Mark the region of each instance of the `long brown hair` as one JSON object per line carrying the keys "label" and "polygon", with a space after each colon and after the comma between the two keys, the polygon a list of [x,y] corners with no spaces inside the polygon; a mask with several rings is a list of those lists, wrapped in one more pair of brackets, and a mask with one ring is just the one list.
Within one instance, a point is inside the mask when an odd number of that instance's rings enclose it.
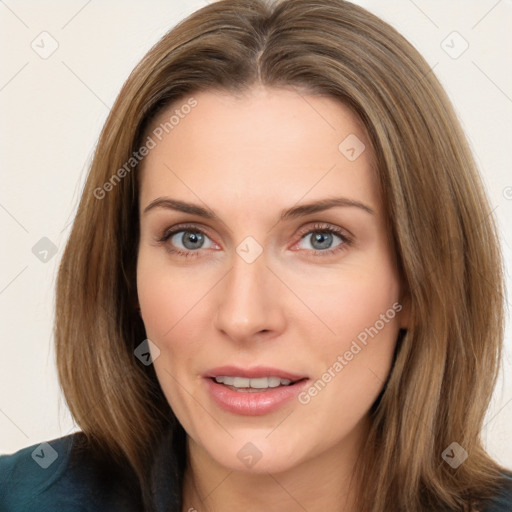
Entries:
{"label": "long brown hair", "polygon": [[[370,512],[476,509],[496,489],[501,469],[486,453],[479,438],[499,367],[503,334],[503,276],[496,228],[472,155],[450,102],[431,69],[414,48],[389,25],[363,9],[343,0],[221,0],[206,6],[179,23],[151,49],[126,80],[102,131],[58,274],[55,331],[59,377],[70,411],[93,445],[132,466],[145,490],[147,470],[156,442],[176,421],[160,388],[152,366],[145,367],[134,355],[135,348],[146,338],[143,324],[137,312],[136,257],[139,237],[137,162],[130,159],[145,142],[150,121],[173,101],[188,101],[195,91],[218,89],[238,93],[257,83],[270,87],[292,87],[299,93],[328,95],[349,106],[363,122],[372,146],[396,255],[410,306],[412,325],[400,340],[394,365],[381,397],[372,411],[372,428],[359,469],[366,495],[360,497],[360,510]],[[441,455],[455,441],[469,456],[456,470]]]}

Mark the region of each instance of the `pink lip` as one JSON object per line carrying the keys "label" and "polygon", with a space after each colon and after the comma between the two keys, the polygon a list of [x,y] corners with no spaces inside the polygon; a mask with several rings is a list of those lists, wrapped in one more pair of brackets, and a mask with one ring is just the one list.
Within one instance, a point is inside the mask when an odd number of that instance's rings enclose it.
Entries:
{"label": "pink lip", "polygon": [[229,365],[214,368],[205,373],[204,376],[209,378],[221,376],[236,376],[248,378],[273,377],[272,376],[295,381],[307,378],[305,375],[294,374],[280,369],[269,367],[259,366],[251,368],[242,368]]}
{"label": "pink lip", "polygon": [[[231,366],[224,366],[212,370],[205,374],[204,379],[208,392],[215,403],[224,410],[236,414],[248,416],[258,416],[274,412],[295,398],[308,384],[309,378],[274,368],[262,367],[257,367],[250,369],[244,369]],[[237,376],[249,378],[268,377],[273,376],[300,382],[287,386],[282,386],[253,392],[241,391],[236,391],[222,384],[217,383],[214,379],[215,376]]]}

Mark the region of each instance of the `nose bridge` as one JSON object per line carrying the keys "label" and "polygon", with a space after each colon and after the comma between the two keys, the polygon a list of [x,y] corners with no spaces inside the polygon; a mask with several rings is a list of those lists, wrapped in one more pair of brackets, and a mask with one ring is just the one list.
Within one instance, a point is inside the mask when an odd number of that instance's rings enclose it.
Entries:
{"label": "nose bridge", "polygon": [[233,255],[233,266],[224,279],[224,285],[220,291],[220,296],[215,317],[216,328],[224,332],[233,339],[244,340],[263,330],[272,330],[280,328],[276,320],[279,316],[278,306],[276,302],[277,292],[274,288],[278,284],[272,282],[272,274],[267,267],[267,259],[261,250],[259,255],[254,252],[257,248],[249,241],[246,243],[242,242],[237,248],[237,253]]}

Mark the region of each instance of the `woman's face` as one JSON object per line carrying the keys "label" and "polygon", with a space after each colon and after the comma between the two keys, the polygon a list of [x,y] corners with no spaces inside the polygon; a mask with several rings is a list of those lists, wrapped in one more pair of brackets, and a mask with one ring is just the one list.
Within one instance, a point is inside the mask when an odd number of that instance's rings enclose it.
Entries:
{"label": "woman's face", "polygon": [[[356,118],[347,107],[330,98],[299,94],[292,90],[257,87],[243,98],[212,91],[195,94],[162,113],[147,134],[154,140],[141,168],[140,211],[141,232],[137,270],[138,297],[148,338],[152,343],[156,375],[171,407],[189,436],[190,446],[208,460],[234,470],[279,472],[328,453],[341,453],[363,439],[369,411],[388,375],[399,327],[405,327],[398,276],[388,236],[369,143]],[[162,128],[174,113],[174,120]]]}

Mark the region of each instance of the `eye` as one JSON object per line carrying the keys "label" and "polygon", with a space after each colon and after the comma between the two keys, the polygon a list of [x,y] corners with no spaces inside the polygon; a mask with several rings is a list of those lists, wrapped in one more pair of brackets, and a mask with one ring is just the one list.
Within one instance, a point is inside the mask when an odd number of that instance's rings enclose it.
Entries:
{"label": "eye", "polygon": [[305,249],[313,252],[314,255],[322,255],[334,253],[344,249],[351,244],[351,241],[347,234],[340,228],[318,224],[301,235],[301,239],[299,243],[299,248]]}
{"label": "eye", "polygon": [[[157,239],[158,242],[164,244],[167,251],[185,257],[198,257],[201,253],[200,249],[218,249],[218,247],[203,230],[193,225],[187,226],[180,225],[172,228],[165,231],[163,235]],[[345,249],[351,245],[352,241],[348,234],[340,228],[328,225],[317,224],[311,228],[305,230],[300,234],[301,238],[297,245],[299,249],[303,249],[315,256],[324,256],[336,253]]]}
{"label": "eye", "polygon": [[208,249],[213,248],[213,243],[209,237],[201,230],[193,226],[180,226],[165,232],[162,237],[158,239],[158,242],[165,243],[168,251],[172,253],[176,253],[183,256],[190,257],[195,257],[199,253],[199,249]]}
{"label": "eye", "polygon": [[[170,239],[170,242],[177,247],[189,250],[193,250],[203,248],[209,248],[204,246],[205,242],[208,238],[204,233],[197,231],[186,230],[175,233]],[[180,243],[184,246],[183,247],[179,247]]]}

